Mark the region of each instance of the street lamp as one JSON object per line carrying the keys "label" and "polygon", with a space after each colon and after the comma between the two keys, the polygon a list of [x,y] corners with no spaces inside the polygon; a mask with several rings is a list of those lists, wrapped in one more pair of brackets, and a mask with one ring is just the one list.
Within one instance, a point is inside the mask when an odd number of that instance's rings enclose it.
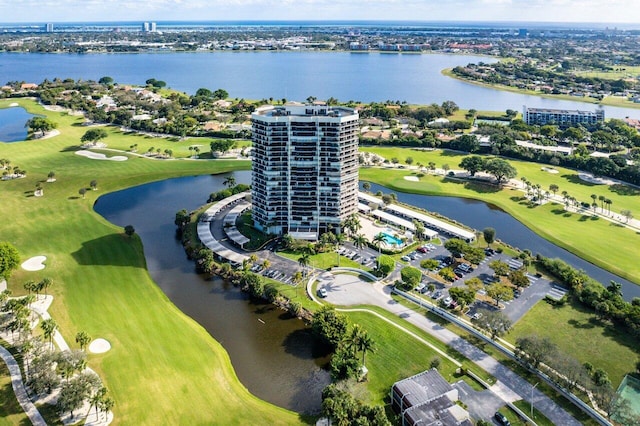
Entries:
{"label": "street lamp", "polygon": [[536,387],[540,382],[539,382],[532,386],[531,391],[531,398],[530,402],[531,406],[531,417],[533,420],[533,394],[534,390]]}

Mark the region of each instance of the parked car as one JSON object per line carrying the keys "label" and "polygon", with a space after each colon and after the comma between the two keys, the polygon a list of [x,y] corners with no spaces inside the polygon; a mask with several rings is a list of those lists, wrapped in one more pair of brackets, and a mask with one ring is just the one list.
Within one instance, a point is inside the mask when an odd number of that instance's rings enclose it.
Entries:
{"label": "parked car", "polygon": [[499,424],[505,426],[510,426],[510,422],[506,417],[505,415],[499,412],[496,412],[494,416],[494,417]]}
{"label": "parked car", "polygon": [[423,289],[427,287],[426,286],[424,283],[421,283],[417,285],[414,290],[418,292],[419,292],[423,293],[422,292]]}
{"label": "parked car", "polygon": [[406,262],[410,262],[411,260],[411,258],[410,257],[405,255],[406,256],[402,256],[401,259],[402,260]]}
{"label": "parked car", "polygon": [[450,296],[446,297],[443,301],[444,305],[446,306],[450,305],[453,301],[453,300]]}
{"label": "parked car", "polygon": [[458,266],[458,267],[460,270],[466,273],[472,272],[473,270],[473,269],[470,264],[463,263]]}
{"label": "parked car", "polygon": [[514,294],[514,298],[519,298],[521,296],[521,292],[520,290],[516,290],[512,293]]}
{"label": "parked car", "polygon": [[434,292],[432,296],[431,295],[432,299],[437,299],[441,297],[442,297],[442,293],[441,291],[437,291],[435,292]]}
{"label": "parked car", "polygon": [[471,317],[472,319],[477,320],[481,319],[483,315],[483,314],[479,312],[475,312]]}
{"label": "parked car", "polygon": [[425,247],[420,247],[416,250],[419,251],[421,253],[427,253],[428,251],[429,250]]}
{"label": "parked car", "polygon": [[322,298],[326,298],[327,296],[327,291],[323,288],[319,288],[317,292],[318,296]]}

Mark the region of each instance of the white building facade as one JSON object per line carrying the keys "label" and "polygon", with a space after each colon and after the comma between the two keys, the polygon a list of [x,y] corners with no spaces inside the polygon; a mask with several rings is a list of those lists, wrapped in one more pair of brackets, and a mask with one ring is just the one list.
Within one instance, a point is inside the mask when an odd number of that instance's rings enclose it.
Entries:
{"label": "white building facade", "polygon": [[253,160],[252,165],[252,191],[253,217],[256,227],[264,232],[278,235],[289,234],[298,239],[316,240],[320,234],[329,230],[340,233],[340,225],[348,216],[358,212],[358,148],[359,116],[353,109],[316,103],[312,104],[290,103],[284,106],[266,106],[258,108],[252,115]]}

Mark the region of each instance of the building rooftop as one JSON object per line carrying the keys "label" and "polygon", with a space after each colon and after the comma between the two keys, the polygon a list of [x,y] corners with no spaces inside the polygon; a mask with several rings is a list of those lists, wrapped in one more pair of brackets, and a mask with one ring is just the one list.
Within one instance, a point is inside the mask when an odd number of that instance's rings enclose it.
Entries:
{"label": "building rooftop", "polygon": [[436,369],[431,369],[395,383],[393,386],[397,392],[404,396],[405,406],[411,406],[418,405],[427,401],[430,401],[443,395],[453,390],[453,388],[439,373]]}
{"label": "building rooftop", "polygon": [[311,104],[305,104],[297,102],[288,102],[283,106],[265,105],[256,109],[252,115],[256,115],[266,117],[293,116],[315,116],[340,117],[357,116],[355,109],[339,106],[330,106],[323,102],[315,102]]}

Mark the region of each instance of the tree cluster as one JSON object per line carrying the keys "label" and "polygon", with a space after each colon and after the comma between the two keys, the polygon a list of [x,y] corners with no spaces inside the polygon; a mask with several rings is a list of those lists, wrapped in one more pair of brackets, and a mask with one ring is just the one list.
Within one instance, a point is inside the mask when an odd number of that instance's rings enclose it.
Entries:
{"label": "tree cluster", "polygon": [[640,298],[634,298],[631,303],[627,302],[622,298],[621,287],[620,283],[612,282],[606,288],[600,283],[588,276],[584,271],[575,269],[559,259],[551,259],[539,256],[537,260],[538,264],[557,279],[571,288],[574,296],[585,305],[593,309],[598,316],[602,319],[611,321],[617,327],[624,327],[636,337],[640,338]]}

